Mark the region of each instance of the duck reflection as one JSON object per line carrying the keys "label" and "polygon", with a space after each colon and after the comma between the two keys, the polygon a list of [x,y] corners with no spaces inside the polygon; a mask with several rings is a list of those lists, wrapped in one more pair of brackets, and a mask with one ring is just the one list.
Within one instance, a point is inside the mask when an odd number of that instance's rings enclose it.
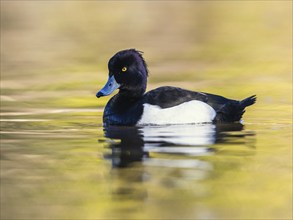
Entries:
{"label": "duck reflection", "polygon": [[105,136],[111,140],[110,147],[112,151],[111,158],[113,167],[126,167],[135,162],[143,162],[152,165],[184,167],[190,167],[198,166],[195,160],[175,160],[159,159],[145,160],[153,153],[171,154],[180,155],[196,156],[209,155],[216,152],[216,144],[222,143],[229,144],[248,144],[244,138],[254,134],[250,132],[241,132],[244,126],[240,123],[236,123],[234,124],[219,124],[221,125],[207,124],[179,125],[153,126],[135,127],[108,126],[104,128]]}
{"label": "duck reflection", "polygon": [[115,126],[111,126],[104,129],[106,137],[112,140],[116,140],[110,143],[110,147],[112,150],[112,155],[110,156],[112,160],[112,167],[125,167],[134,162],[138,161],[142,161],[143,157],[149,155],[145,152],[143,148],[144,144],[143,137],[139,128],[135,127],[125,127]]}

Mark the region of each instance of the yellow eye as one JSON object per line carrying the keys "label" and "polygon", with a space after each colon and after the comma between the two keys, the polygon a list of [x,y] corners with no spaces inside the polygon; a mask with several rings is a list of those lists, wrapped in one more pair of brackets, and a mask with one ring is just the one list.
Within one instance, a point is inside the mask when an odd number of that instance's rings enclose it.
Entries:
{"label": "yellow eye", "polygon": [[122,72],[126,72],[127,71],[127,67],[123,67],[122,70]]}

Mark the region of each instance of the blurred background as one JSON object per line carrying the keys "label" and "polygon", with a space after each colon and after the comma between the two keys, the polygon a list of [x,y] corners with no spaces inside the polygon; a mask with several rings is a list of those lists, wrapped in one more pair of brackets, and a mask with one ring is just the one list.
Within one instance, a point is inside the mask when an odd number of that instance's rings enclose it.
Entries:
{"label": "blurred background", "polygon": [[[11,1],[1,0],[1,205],[1,219],[105,219],[109,218],[140,219],[183,219],[292,219],[292,1],[85,1]],[[118,50],[135,48],[143,52],[150,72],[148,90],[164,85],[183,87],[187,89],[217,94],[238,100],[254,94],[258,97],[257,103],[248,108],[244,116],[245,131],[231,133],[233,141],[228,144],[221,143],[203,146],[214,149],[215,154],[201,157],[189,155],[171,155],[152,153],[151,159],[125,169],[115,169],[106,154],[111,154],[111,147],[104,136],[102,121],[103,109],[110,97],[96,99],[95,94],[105,84],[108,75],[107,62]],[[138,136],[138,142],[142,145],[138,131],[131,131]]]}
{"label": "blurred background", "polygon": [[107,63],[110,57],[120,50],[128,48],[134,48],[143,51],[150,70],[149,85],[148,89],[161,85],[173,85],[225,95],[232,98],[242,98],[255,93],[264,101],[291,101],[292,57],[292,1],[286,1],[223,1],[219,2],[207,1],[166,2],[162,1],[134,1],[130,2],[104,1],[1,1],[1,77],[2,101],[9,105],[14,101],[42,105],[45,100],[47,106],[94,107],[101,101],[104,105],[105,100],[97,100],[94,95],[107,79]]}

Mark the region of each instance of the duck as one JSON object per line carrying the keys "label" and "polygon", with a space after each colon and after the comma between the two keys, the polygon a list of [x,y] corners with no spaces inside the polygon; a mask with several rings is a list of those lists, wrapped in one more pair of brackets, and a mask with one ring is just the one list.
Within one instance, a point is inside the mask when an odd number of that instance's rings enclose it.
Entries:
{"label": "duck", "polygon": [[193,91],[171,86],[163,86],[146,92],[147,84],[147,79],[149,75],[147,64],[143,57],[143,52],[135,49],[126,49],[118,52],[109,60],[108,65],[109,74],[107,82],[101,90],[96,93],[96,97],[98,98],[112,94],[116,90],[120,90],[108,102],[105,107],[103,115],[103,126],[113,125],[118,126],[134,126],[178,124],[229,123],[240,122],[246,107],[253,105],[256,101],[256,94],[239,101],[231,99],[218,95],[202,92]]}

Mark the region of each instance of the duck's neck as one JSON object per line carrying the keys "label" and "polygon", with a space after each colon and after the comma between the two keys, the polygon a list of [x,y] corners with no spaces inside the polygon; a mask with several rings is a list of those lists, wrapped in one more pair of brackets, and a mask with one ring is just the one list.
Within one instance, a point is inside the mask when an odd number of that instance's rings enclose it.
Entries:
{"label": "duck's neck", "polygon": [[133,91],[122,89],[120,89],[119,93],[114,96],[112,102],[114,106],[113,109],[117,109],[114,111],[118,110],[119,113],[129,111],[132,107],[137,105],[140,101],[145,91],[143,90],[139,91],[137,90]]}
{"label": "duck's neck", "polygon": [[141,81],[132,82],[132,84],[120,87],[119,92],[120,93],[118,93],[120,97],[125,97],[131,99],[141,98],[144,94],[146,90],[146,83],[147,85],[146,79],[142,79]]}

